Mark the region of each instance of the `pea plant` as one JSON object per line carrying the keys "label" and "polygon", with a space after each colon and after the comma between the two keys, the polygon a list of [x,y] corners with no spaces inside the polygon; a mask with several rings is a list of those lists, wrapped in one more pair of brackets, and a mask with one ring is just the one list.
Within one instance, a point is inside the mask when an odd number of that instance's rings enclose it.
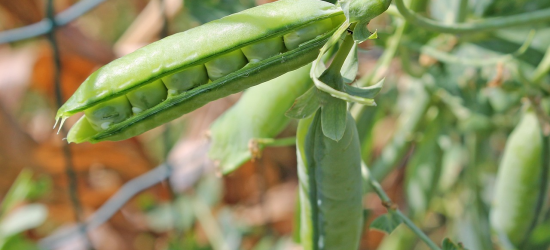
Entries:
{"label": "pea plant", "polygon": [[[550,3],[546,1],[464,0],[444,1],[410,0],[408,6],[401,0],[370,0],[341,0],[336,3],[318,0],[281,0],[242,11],[165,38],[109,63],[90,75],[57,113],[56,120],[62,125],[68,117],[80,112],[85,113],[70,129],[66,141],[75,143],[125,140],[173,120],[214,100],[248,89],[237,104],[217,119],[210,129],[211,146],[209,155],[223,174],[231,173],[248,161],[259,158],[264,147],[296,145],[300,204],[296,224],[300,243],[304,249],[358,249],[365,224],[389,234],[378,249],[458,249],[547,249],[550,244],[550,211],[548,201],[548,156],[550,69]],[[402,205],[391,200],[380,183],[399,166],[403,176],[406,204]],[[370,53],[363,44],[375,44],[383,49],[372,71],[357,78],[362,55]],[[371,191],[377,194],[388,212],[372,220],[364,207],[363,196]],[[394,120],[395,127],[392,136],[380,152],[374,152],[377,137],[386,122]],[[389,26],[369,32],[368,24],[384,12]],[[296,137],[276,138],[293,120],[298,120]],[[385,73],[395,64],[400,62],[399,78]],[[432,19],[418,14],[431,11]]]}

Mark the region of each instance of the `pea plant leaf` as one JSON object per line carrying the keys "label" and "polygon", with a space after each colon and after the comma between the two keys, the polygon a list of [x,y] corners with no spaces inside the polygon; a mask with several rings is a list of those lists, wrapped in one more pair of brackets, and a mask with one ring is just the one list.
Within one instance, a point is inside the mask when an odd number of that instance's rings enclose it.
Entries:
{"label": "pea plant leaf", "polygon": [[373,221],[370,226],[371,229],[373,229],[381,231],[389,234],[395,230],[402,222],[401,219],[394,214],[390,212],[380,216]]}
{"label": "pea plant leaf", "polygon": [[293,105],[289,108],[285,114],[287,117],[297,119],[303,119],[308,117],[312,115],[320,106],[320,102],[318,94],[318,89],[312,86],[308,91],[299,97],[295,100]]}
{"label": "pea plant leaf", "polygon": [[319,78],[318,73],[320,71],[324,71],[322,61],[324,54],[328,52],[330,48],[336,45],[345,33],[348,27],[349,27],[349,23],[346,21],[338,28],[321,49],[317,59],[313,62],[311,72],[310,70],[310,75],[313,80],[316,87],[320,90],[329,94],[334,97],[350,102],[356,102],[365,105],[374,106],[376,105],[373,99],[350,95],[350,94],[340,90],[335,89],[322,80],[321,81],[322,74]]}
{"label": "pea plant leaf", "polygon": [[354,43],[354,44],[340,71],[344,81],[344,83],[348,84],[354,81],[356,77],[358,70],[358,66],[357,47],[357,43]]}
{"label": "pea plant leaf", "polygon": [[334,98],[330,98],[330,101],[326,104],[322,106],[321,113],[321,122],[323,134],[329,138],[335,141],[339,141],[343,136],[346,128],[347,112],[346,113],[347,104],[345,101]]}
{"label": "pea plant leaf", "polygon": [[442,250],[467,250],[461,243],[455,244],[457,243],[452,242],[449,238],[445,238],[442,243]]}
{"label": "pea plant leaf", "polygon": [[344,89],[347,93],[355,96],[359,96],[365,98],[374,98],[381,91],[385,79],[382,79],[377,83],[371,86],[360,88],[347,85],[344,85]]}
{"label": "pea plant leaf", "polygon": [[381,14],[387,10],[392,0],[340,0],[340,5],[349,23],[357,23],[353,31],[353,37],[354,41],[360,43],[366,40],[371,39],[371,34],[368,29],[367,25],[372,19]]}
{"label": "pea plant leaf", "polygon": [[[262,84],[253,87],[245,91],[239,102],[217,119],[212,125],[210,131],[211,147],[208,155],[217,162],[220,170],[225,174],[229,173],[237,169],[247,161],[251,159],[253,155],[250,150],[249,143],[251,139],[258,138],[272,138],[279,134],[291,120],[283,115],[293,103],[296,97],[303,95],[312,85],[309,75],[309,65],[308,65]],[[303,104],[319,105],[313,100],[307,100],[307,102],[299,102]],[[288,117],[298,116],[303,113],[299,113]],[[293,111],[303,111],[298,108]],[[309,115],[302,115],[304,119]]]}
{"label": "pea plant leaf", "polygon": [[[323,134],[334,141],[339,141],[342,137],[346,129],[347,109],[347,105],[346,101],[332,97],[325,93],[319,93],[319,96],[322,97],[321,104],[321,122]],[[328,84],[331,88],[339,90],[343,89],[344,84],[344,80],[339,71],[331,70],[332,65],[318,78],[323,82]]]}

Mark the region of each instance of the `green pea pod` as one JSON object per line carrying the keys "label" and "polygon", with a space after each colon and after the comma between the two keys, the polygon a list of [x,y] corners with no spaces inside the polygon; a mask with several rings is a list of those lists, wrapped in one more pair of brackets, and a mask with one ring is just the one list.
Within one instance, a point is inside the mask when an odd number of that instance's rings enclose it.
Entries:
{"label": "green pea pod", "polygon": [[[358,249],[363,222],[361,160],[360,144],[354,120],[348,112],[345,131],[340,141],[334,141],[323,134],[321,122],[321,112],[319,109],[308,126],[311,118],[300,122],[297,137],[297,145],[299,165],[300,190],[302,218],[301,229],[301,241],[305,250],[317,249],[344,250]],[[304,127],[309,127],[308,131]]]}
{"label": "green pea pod", "polygon": [[532,224],[536,217],[538,205],[542,188],[543,180],[542,178],[546,178],[543,173],[543,162],[542,158],[543,140],[540,124],[534,111],[527,109],[519,123],[508,138],[503,155],[500,163],[496,181],[495,193],[491,208],[490,223],[495,233],[497,233],[506,250],[514,247],[519,248],[528,235],[531,230]]}
{"label": "green pea pod", "polygon": [[308,133],[308,130],[313,120],[314,116],[310,116],[299,121],[297,131],[296,139],[297,161],[298,164],[297,169],[299,180],[300,215],[300,242],[304,250],[309,250],[313,249],[313,237],[312,204],[309,200],[310,196],[310,179],[307,165],[306,164],[306,156],[305,149],[306,137]]}
{"label": "green pea pod", "polygon": [[415,220],[422,221],[427,211],[439,181],[442,156],[442,151],[438,143],[438,139],[443,128],[441,118],[442,114],[438,114],[434,119],[427,119],[426,124],[425,131],[421,139],[417,144],[413,154],[406,167],[405,180],[405,188],[411,217]]}
{"label": "green pea pod", "polygon": [[210,158],[218,161],[220,170],[225,174],[235,170],[252,157],[249,147],[250,140],[256,138],[272,138],[280,133],[289,123],[291,119],[284,115],[286,111],[293,103],[295,98],[303,94],[308,88],[312,86],[312,81],[309,77],[309,70],[311,66],[308,65],[260,85],[253,87],[246,91],[238,102],[229,110],[214,122],[210,130],[211,145],[209,153]]}
{"label": "green pea pod", "polygon": [[[318,0],[282,0],[246,10],[171,36],[151,44],[104,66],[90,76],[58,111],[55,119],[63,121],[70,116],[98,105],[111,105],[110,101],[120,96],[130,94],[141,87],[161,79],[166,81],[168,96],[159,103],[117,123],[108,123],[116,114],[106,117],[98,116],[81,118],[70,131],[67,140],[78,143],[87,141],[93,143],[106,140],[123,140],[140,134],[194,110],[213,100],[238,92],[301,67],[314,60],[318,54],[320,49],[345,18],[341,9],[329,3]],[[184,72],[188,73],[192,70],[207,71],[210,82],[206,82],[205,72],[197,72],[201,76],[190,82],[175,83],[167,76]],[[102,124],[100,131],[90,124]]]}

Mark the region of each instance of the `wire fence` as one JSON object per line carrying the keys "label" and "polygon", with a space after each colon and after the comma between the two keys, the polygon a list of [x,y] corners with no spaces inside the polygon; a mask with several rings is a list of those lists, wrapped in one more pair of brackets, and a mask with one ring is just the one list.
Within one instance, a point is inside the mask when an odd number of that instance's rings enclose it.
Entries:
{"label": "wire fence", "polygon": [[[39,22],[22,27],[0,32],[0,44],[15,42],[32,38],[50,33],[58,27],[64,26],[93,9],[106,0],[84,0],[78,2],[70,7],[66,10],[52,17],[46,14],[46,18]],[[48,13],[48,8],[45,9]]]}
{"label": "wire fence", "polygon": [[[86,220],[83,215],[81,203],[78,197],[76,176],[69,144],[63,144],[63,153],[65,160],[65,173],[69,180],[69,187],[68,194],[72,204],[77,224],[40,240],[39,245],[41,249],[57,249],[72,240],[76,239],[84,243],[86,249],[93,249],[88,233],[105,223],[133,197],[142,191],[166,180],[173,172],[172,166],[166,162],[142,175],[127,182],[106,202],[92,215]],[[53,0],[47,0],[45,18],[40,22],[9,30],[0,32],[0,44],[11,43],[46,35],[52,49],[55,68],[54,77],[55,97],[58,107],[64,103],[61,89],[61,72],[62,68],[58,44],[55,35],[56,30],[64,26],[90,11],[106,0],[86,0],[80,1],[56,15],[53,6]],[[164,0],[160,0],[160,9],[163,13],[163,26],[160,33],[161,38],[168,35],[168,21],[165,12]],[[187,180],[189,186],[200,178],[201,174],[196,174],[191,178]],[[66,131],[62,128],[60,134],[66,138]],[[168,184],[171,194],[173,192]],[[206,168],[200,167],[201,171]]]}

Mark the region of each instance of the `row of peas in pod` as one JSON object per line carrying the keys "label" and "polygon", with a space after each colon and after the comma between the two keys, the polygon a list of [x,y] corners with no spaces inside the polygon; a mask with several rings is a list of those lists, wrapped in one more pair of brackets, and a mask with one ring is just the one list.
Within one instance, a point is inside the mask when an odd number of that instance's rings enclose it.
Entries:
{"label": "row of peas in pod", "polygon": [[265,39],[217,57],[203,64],[188,67],[178,72],[162,77],[138,88],[130,91],[124,95],[112,99],[98,104],[84,111],[86,117],[94,129],[98,131],[106,130],[110,126],[128,119],[134,114],[138,114],[161,103],[168,98],[173,97],[202,85],[210,83],[230,74],[244,67],[249,63],[254,64],[284,52],[296,49],[302,44],[315,38],[319,35],[328,32],[340,23],[335,22],[330,18],[326,18],[280,36]]}

